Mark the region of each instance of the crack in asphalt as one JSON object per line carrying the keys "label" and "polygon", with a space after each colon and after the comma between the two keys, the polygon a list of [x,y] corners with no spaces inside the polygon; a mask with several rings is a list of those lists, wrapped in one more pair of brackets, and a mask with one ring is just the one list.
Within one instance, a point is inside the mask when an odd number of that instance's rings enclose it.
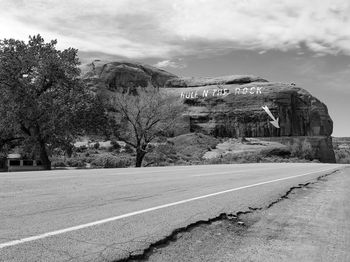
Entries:
{"label": "crack in asphalt", "polygon": [[291,187],[287,192],[266,206],[264,207],[248,207],[248,211],[239,211],[235,213],[220,213],[217,217],[211,218],[207,220],[200,220],[196,222],[190,224],[184,227],[178,228],[174,230],[167,236],[151,244],[146,248],[142,250],[129,251],[129,256],[121,259],[115,260],[112,262],[124,262],[143,261],[147,261],[148,259],[156,250],[167,246],[171,243],[181,239],[183,233],[189,232],[193,229],[203,225],[209,225],[213,223],[218,221],[229,220],[234,223],[243,228],[247,227],[241,220],[240,218],[242,215],[249,214],[254,212],[268,209],[280,202],[284,200],[289,198],[289,195],[293,193],[296,189],[308,188],[312,185],[317,183],[321,181],[327,181],[325,178],[328,176],[338,172],[340,170],[336,170],[329,173],[327,173],[316,178],[315,181],[309,182],[303,184],[301,183],[296,186]]}

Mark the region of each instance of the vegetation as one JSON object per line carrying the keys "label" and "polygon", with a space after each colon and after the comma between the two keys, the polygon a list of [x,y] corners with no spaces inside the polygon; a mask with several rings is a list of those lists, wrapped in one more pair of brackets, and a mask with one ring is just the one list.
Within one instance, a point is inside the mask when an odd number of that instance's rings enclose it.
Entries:
{"label": "vegetation", "polygon": [[184,134],[176,137],[170,138],[165,142],[157,144],[145,158],[146,166],[156,166],[179,165],[193,165],[202,163],[202,158],[205,153],[215,148],[220,141],[219,139],[206,135],[199,133],[191,133],[187,134]]}
{"label": "vegetation", "polygon": [[346,137],[333,137],[333,148],[335,153],[336,161],[337,163],[346,164],[350,164],[350,138]]}
{"label": "vegetation", "polygon": [[288,144],[288,147],[291,153],[291,156],[294,157],[302,159],[311,160],[313,160],[314,153],[312,147],[310,143],[305,140],[301,141],[299,140],[296,142]]}
{"label": "vegetation", "polygon": [[77,136],[96,124],[96,119],[99,120],[103,114],[103,108],[98,106],[98,102],[92,93],[90,93],[79,78],[80,73],[76,49],[70,48],[61,51],[56,49],[56,39],[46,44],[41,36],[37,35],[29,38],[28,43],[12,39],[5,39],[0,42],[0,132],[0,145],[3,150],[11,142],[20,140],[29,155],[38,155],[46,169],[50,169],[51,165],[49,157],[53,149],[61,148],[69,152],[72,148],[72,144]]}
{"label": "vegetation", "polygon": [[350,164],[350,148],[346,149],[347,148],[343,148],[341,149],[337,149],[333,151],[335,151],[336,161],[337,163],[346,164]]}
{"label": "vegetation", "polygon": [[130,92],[122,93],[117,93],[111,101],[111,105],[114,112],[113,116],[117,124],[115,132],[116,137],[123,141],[129,146],[133,148],[136,152],[135,167],[141,167],[144,158],[151,148],[149,147],[150,143],[158,137],[169,135],[181,114],[181,107],[177,104],[169,100],[169,98],[161,94],[156,88],[149,87],[144,89],[140,88],[136,89],[136,95]]}
{"label": "vegetation", "polygon": [[[88,167],[105,168],[128,167],[134,163],[136,167],[149,166],[182,165],[228,163],[313,161],[315,153],[310,143],[305,140],[296,142],[277,148],[267,148],[264,143],[242,139],[238,144],[242,146],[216,150],[217,145],[223,140],[198,133],[192,133],[175,136],[175,127],[182,114],[183,106],[180,101],[171,100],[158,89],[151,86],[125,90],[121,93],[113,92],[107,94],[91,92],[80,78],[79,62],[76,49],[70,48],[61,51],[56,49],[56,39],[47,43],[39,34],[30,38],[27,43],[12,39],[0,40],[0,157],[6,154],[15,147],[19,147],[22,153],[31,157],[40,158],[46,169],[53,167],[65,167],[84,168]],[[339,145],[335,150],[337,162],[350,164],[350,150]],[[86,134],[94,142],[75,147],[76,139]],[[203,159],[208,151],[221,152],[212,158]],[[104,140],[110,140],[110,146],[106,149]]]}
{"label": "vegetation", "polygon": [[100,155],[95,158],[91,163],[93,167],[108,168],[123,168],[128,167],[132,164],[132,160],[131,156],[127,155],[121,155],[115,156],[117,155],[113,155],[103,154],[105,155]]}

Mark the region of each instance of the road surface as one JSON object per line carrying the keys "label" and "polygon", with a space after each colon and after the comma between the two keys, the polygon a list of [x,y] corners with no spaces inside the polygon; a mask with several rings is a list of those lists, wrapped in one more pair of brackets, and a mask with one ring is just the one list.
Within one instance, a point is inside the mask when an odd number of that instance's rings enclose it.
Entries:
{"label": "road surface", "polygon": [[200,220],[206,220],[217,216],[221,213],[233,213],[246,210],[250,207],[259,207],[267,205],[282,195],[292,186],[310,181],[323,174],[342,168],[342,165],[326,164],[294,164],[275,163],[271,164],[251,164],[169,167],[134,169],[116,169],[10,173],[0,173],[0,261],[111,261],[121,259],[133,254],[140,253],[151,244],[167,236],[174,230]]}
{"label": "road surface", "polygon": [[320,179],[315,182],[292,189],[286,198],[260,210],[253,210],[249,213],[239,215],[238,219],[220,219],[208,224],[197,225],[191,229],[176,234],[175,241],[170,241],[165,245],[160,246],[147,252],[147,260],[142,259],[141,261],[154,262],[162,262],[166,261],[177,262],[189,261],[194,262],[239,262],[243,261],[260,262],[318,262],[322,261],[329,262],[350,262],[350,168],[347,168]]}

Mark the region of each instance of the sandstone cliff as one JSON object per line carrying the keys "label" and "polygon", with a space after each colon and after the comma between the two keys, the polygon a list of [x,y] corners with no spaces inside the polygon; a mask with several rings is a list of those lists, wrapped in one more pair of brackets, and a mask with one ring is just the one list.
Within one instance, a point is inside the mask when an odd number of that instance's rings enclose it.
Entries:
{"label": "sandstone cliff", "polygon": [[[213,78],[182,78],[154,67],[137,63],[123,62],[103,63],[98,61],[89,65],[83,77],[91,86],[97,89],[107,89],[111,91],[122,91],[128,88],[151,85],[161,88],[161,92],[165,92],[171,95],[176,99],[182,99],[184,104],[187,108],[187,113],[179,130],[180,134],[190,131],[224,137],[260,137],[287,143],[300,139],[309,141],[314,150],[316,158],[323,162],[335,162],[331,136],[333,128],[333,123],[328,113],[327,106],[305,90],[292,84],[287,84],[270,82],[259,77],[235,75]],[[271,119],[261,107],[267,105],[274,116],[279,118],[279,129],[270,124]]]}
{"label": "sandstone cliff", "polygon": [[[219,93],[213,90],[219,90],[217,86],[212,86],[178,89],[173,94],[181,98],[181,93],[185,94],[197,92],[198,97],[190,98],[183,97],[184,103],[188,105],[189,124],[191,132],[200,132],[216,136],[231,137],[266,137],[272,140],[287,143],[294,143],[297,138],[308,141],[314,149],[315,157],[323,162],[335,162],[334,153],[332,147],[331,135],[333,130],[333,123],[329,115],[326,105],[321,102],[305,90],[295,86],[281,83],[259,82],[248,83],[250,84],[238,85],[223,85],[219,88],[226,91]],[[271,119],[262,108],[262,106],[267,106],[275,117],[279,119],[279,124],[280,128],[276,128],[270,123]],[[207,97],[202,96],[204,91],[209,92]],[[261,93],[254,92],[258,87]]]}
{"label": "sandstone cliff", "polygon": [[150,85],[157,87],[165,86],[165,83],[170,79],[177,78],[177,76],[165,71],[152,66],[139,63],[123,62],[105,62],[98,60],[96,60],[91,63],[81,67],[83,80],[84,78],[91,88],[105,88],[112,91],[122,91],[128,89],[128,88],[143,87]]}

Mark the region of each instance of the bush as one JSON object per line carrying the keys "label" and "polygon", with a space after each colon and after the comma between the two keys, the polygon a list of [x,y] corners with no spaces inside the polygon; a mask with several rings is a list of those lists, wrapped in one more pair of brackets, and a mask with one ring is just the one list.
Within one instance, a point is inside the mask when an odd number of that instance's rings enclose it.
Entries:
{"label": "bush", "polygon": [[261,151],[262,155],[266,157],[276,156],[281,157],[289,157],[291,155],[291,151],[287,148],[273,148],[271,149],[266,149]]}
{"label": "bush", "polygon": [[298,141],[292,144],[288,144],[288,149],[290,150],[291,154],[292,157],[296,157],[302,159],[313,160],[314,155],[314,151],[310,143],[305,140],[301,141],[302,140],[298,140]]}
{"label": "bush", "polygon": [[129,156],[124,155],[120,156],[106,155],[99,155],[101,156],[97,156],[97,158],[92,161],[91,164],[92,166],[106,168],[120,168],[129,167],[133,162],[131,157]]}
{"label": "bush", "polygon": [[175,137],[169,140],[174,146],[174,148],[180,158],[187,160],[188,158],[191,162],[196,161],[201,161],[203,156],[208,150],[208,148],[214,149],[220,141],[216,138],[199,133],[189,133],[191,134],[186,134]]}
{"label": "bush", "polygon": [[338,150],[334,150],[335,154],[336,160],[337,163],[346,164],[350,164],[350,149],[336,149]]}
{"label": "bush", "polygon": [[155,166],[163,166],[177,164],[179,158],[177,154],[176,149],[172,143],[168,142],[164,144],[160,144],[154,148],[153,149],[152,151],[145,156],[145,165],[148,166],[150,165]]}
{"label": "bush", "polygon": [[66,167],[67,166],[65,162],[63,161],[59,161],[61,160],[57,161],[53,161],[52,163],[52,167]]}
{"label": "bush", "polygon": [[112,148],[115,150],[120,150],[121,148],[121,147],[117,141],[113,140],[112,139],[111,144]]}
{"label": "bush", "polygon": [[314,154],[314,152],[311,144],[305,140],[301,143],[301,152],[302,152],[301,154],[302,158],[310,160],[313,160]]}
{"label": "bush", "polygon": [[119,152],[120,152],[121,148],[121,146],[117,141],[113,140],[112,142],[111,140],[111,146],[112,150]]}
{"label": "bush", "polygon": [[75,149],[75,150],[77,153],[81,153],[86,151],[88,149],[86,145],[82,145],[84,146],[81,146]]}
{"label": "bush", "polygon": [[134,152],[134,150],[130,145],[126,144],[125,147],[125,152],[129,154],[135,153]]}
{"label": "bush", "polygon": [[100,146],[99,142],[96,142],[93,146],[94,149],[98,150],[100,147]]}
{"label": "bush", "polygon": [[86,166],[85,162],[81,159],[77,158],[71,158],[67,160],[67,166],[72,167],[84,167]]}
{"label": "bush", "polygon": [[226,154],[216,158],[210,159],[204,161],[205,164],[224,164],[243,163],[259,163],[263,161],[262,153],[258,152],[244,152],[246,153],[234,154]]}

